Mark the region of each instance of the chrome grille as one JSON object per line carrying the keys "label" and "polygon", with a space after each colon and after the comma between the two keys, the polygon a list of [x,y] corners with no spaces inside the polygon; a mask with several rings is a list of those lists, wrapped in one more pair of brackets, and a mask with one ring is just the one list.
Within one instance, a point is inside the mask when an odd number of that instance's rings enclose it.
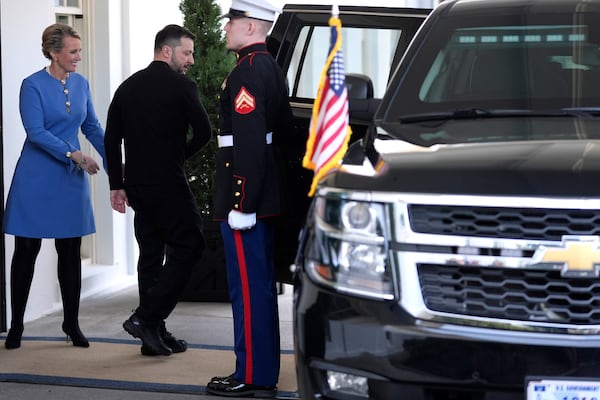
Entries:
{"label": "chrome grille", "polygon": [[419,264],[418,269],[423,298],[428,309],[434,311],[478,317],[567,324],[600,324],[600,279],[565,278],[561,276],[560,271],[554,270],[491,268],[423,264]]}
{"label": "chrome grille", "polygon": [[413,231],[420,233],[513,239],[542,240],[560,241],[563,235],[600,235],[600,210],[560,209],[552,209],[470,206],[412,204],[408,206],[410,224]]}

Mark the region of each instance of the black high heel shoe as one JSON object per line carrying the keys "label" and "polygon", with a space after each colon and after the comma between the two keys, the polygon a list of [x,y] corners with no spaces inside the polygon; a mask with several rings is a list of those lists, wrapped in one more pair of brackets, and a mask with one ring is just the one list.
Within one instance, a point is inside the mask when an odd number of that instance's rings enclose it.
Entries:
{"label": "black high heel shoe", "polygon": [[62,328],[63,332],[67,335],[66,339],[68,343],[70,339],[75,347],[82,347],[86,348],[90,346],[88,339],[86,338],[77,325],[68,327],[63,322]]}
{"label": "black high heel shoe", "polygon": [[24,330],[23,326],[19,326],[21,327],[11,327],[8,333],[5,341],[5,345],[6,349],[15,349],[20,347],[21,345],[21,341],[23,330]]}

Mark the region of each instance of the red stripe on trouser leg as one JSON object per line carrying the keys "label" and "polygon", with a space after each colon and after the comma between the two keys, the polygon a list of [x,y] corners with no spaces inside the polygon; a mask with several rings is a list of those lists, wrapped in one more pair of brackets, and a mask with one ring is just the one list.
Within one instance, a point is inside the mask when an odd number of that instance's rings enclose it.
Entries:
{"label": "red stripe on trouser leg", "polygon": [[235,229],[233,232],[237,255],[242,289],[244,320],[244,325],[246,353],[246,371],[245,382],[249,383],[253,382],[252,376],[253,374],[253,367],[252,362],[253,358],[252,339],[252,328],[251,307],[248,274],[244,249],[241,232]]}

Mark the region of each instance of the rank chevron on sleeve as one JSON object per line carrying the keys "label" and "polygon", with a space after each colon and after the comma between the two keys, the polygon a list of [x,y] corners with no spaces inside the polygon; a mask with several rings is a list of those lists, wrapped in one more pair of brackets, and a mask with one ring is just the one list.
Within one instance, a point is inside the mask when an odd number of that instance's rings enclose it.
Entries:
{"label": "rank chevron on sleeve", "polygon": [[250,113],[254,110],[256,105],[254,96],[250,94],[246,88],[242,87],[239,92],[235,99],[235,111],[240,114],[246,114]]}

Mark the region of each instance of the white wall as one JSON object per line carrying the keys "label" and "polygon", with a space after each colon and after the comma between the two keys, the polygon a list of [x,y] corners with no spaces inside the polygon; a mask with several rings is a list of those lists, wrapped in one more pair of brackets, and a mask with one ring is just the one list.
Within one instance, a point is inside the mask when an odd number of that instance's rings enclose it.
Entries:
{"label": "white wall", "polygon": [[183,17],[179,9],[180,0],[130,0],[128,13],[130,18],[130,40],[131,46],[129,50],[131,71],[136,71],[145,67],[149,64],[153,56],[154,39],[157,32],[168,24],[183,24]]}

